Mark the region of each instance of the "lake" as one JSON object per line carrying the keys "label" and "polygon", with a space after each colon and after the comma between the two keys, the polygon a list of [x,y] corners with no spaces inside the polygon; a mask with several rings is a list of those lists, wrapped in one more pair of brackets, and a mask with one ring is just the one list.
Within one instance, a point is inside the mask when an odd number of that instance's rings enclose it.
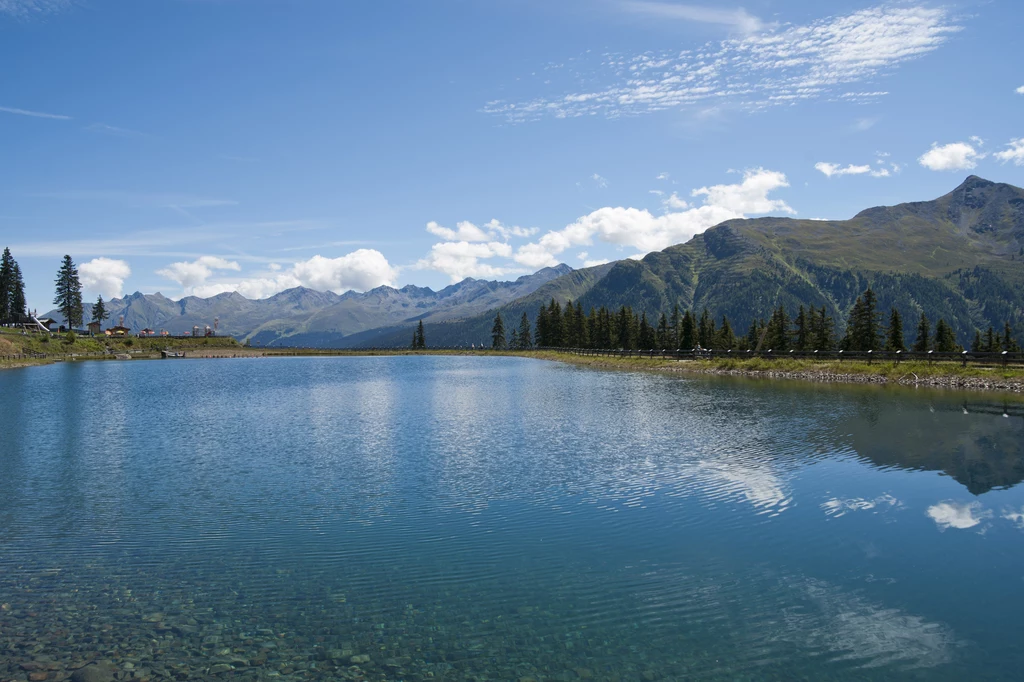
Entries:
{"label": "lake", "polygon": [[0,679],[59,678],[94,659],[110,660],[124,679],[609,680],[1018,680],[1024,667],[1024,487],[1024,408],[999,396],[597,371],[523,358],[427,356],[69,363],[0,373]]}

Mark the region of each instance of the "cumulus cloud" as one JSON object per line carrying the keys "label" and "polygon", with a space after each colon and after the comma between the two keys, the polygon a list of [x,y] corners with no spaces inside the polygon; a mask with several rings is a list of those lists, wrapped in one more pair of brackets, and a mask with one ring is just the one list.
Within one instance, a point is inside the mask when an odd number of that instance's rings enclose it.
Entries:
{"label": "cumulus cloud", "polygon": [[677,192],[673,192],[670,196],[664,199],[662,203],[665,208],[669,210],[683,210],[689,207],[688,202],[678,196]]}
{"label": "cumulus cloud", "polygon": [[926,513],[938,526],[943,531],[950,528],[959,529],[969,529],[977,526],[992,516],[992,511],[983,509],[980,503],[974,502],[965,504],[950,502],[942,502],[928,508]]}
{"label": "cumulus cloud", "polygon": [[1024,86],[1023,86],[1016,88],[1016,93],[1019,94],[1024,95]]}
{"label": "cumulus cloud", "polygon": [[977,166],[977,162],[986,156],[969,143],[963,142],[958,142],[939,146],[939,143],[933,143],[932,148],[918,159],[921,166],[935,171],[952,171],[973,169]]}
{"label": "cumulus cloud", "polygon": [[397,276],[397,271],[378,250],[361,249],[337,258],[328,258],[318,255],[296,264],[284,271],[279,264],[271,264],[266,276],[219,279],[211,280],[216,274],[242,270],[238,263],[214,256],[204,256],[195,261],[173,263],[156,273],[179,283],[186,294],[204,297],[235,291],[250,299],[264,298],[290,288],[303,286],[320,291],[332,291],[339,293],[350,290],[364,291],[384,285],[392,285]]}
{"label": "cumulus cloud", "polygon": [[890,177],[890,169],[883,167],[874,168],[870,165],[857,165],[849,164],[844,167],[840,164],[825,162],[820,162],[815,164],[815,169],[830,178],[835,176],[856,175],[869,175],[873,177]]}
{"label": "cumulus cloud", "polygon": [[491,278],[503,276],[515,269],[482,262],[482,260],[498,257],[508,258],[512,256],[512,246],[505,242],[472,243],[465,241],[444,242],[433,245],[429,254],[415,264],[415,268],[434,270],[448,275],[453,283],[469,277],[480,278]]}
{"label": "cumulus cloud", "polygon": [[425,228],[428,232],[449,241],[482,242],[488,241],[489,237],[485,232],[471,222],[465,221],[457,223],[457,229],[453,230],[449,228],[441,226],[436,221],[430,221]]}
{"label": "cumulus cloud", "polygon": [[[570,118],[595,115],[616,116],[642,114],[690,106],[723,105],[750,111],[821,99],[855,103],[875,100],[887,94],[884,90],[851,89],[862,83],[875,81],[905,63],[939,49],[958,28],[944,8],[884,5],[801,25],[788,25],[702,46],[692,50],[600,55],[600,63],[591,63],[589,54],[545,72],[545,80],[563,73],[573,81],[565,84],[559,97],[525,97],[520,100],[498,100],[487,103],[482,111],[518,123],[549,117]],[[696,8],[646,1],[634,5],[664,12],[691,12]],[[747,22],[748,29],[754,25],[732,10],[700,10]]]}
{"label": "cumulus cloud", "polygon": [[228,270],[241,271],[240,265],[236,262],[213,256],[204,256],[190,262],[186,261],[172,263],[155,273],[177,282],[187,291],[204,284],[217,270]]}
{"label": "cumulus cloud", "polygon": [[517,263],[533,269],[556,265],[558,255],[574,246],[590,246],[596,241],[619,246],[636,248],[641,254],[663,249],[686,240],[723,221],[743,217],[748,214],[795,213],[784,201],[768,197],[772,191],[788,186],[785,174],[760,168],[745,172],[741,183],[704,187],[691,191],[691,197],[704,199],[702,205],[658,216],[645,209],[617,207],[605,207],[584,216],[563,229],[546,233],[536,242],[519,247],[514,258]]}
{"label": "cumulus cloud", "polygon": [[1004,163],[1011,162],[1018,166],[1024,165],[1024,138],[1015,138],[1007,145],[1007,149],[999,152],[994,153],[994,157]]}
{"label": "cumulus cloud", "polygon": [[84,263],[79,266],[79,271],[83,288],[87,291],[97,293],[109,299],[122,296],[124,282],[131,274],[130,266],[126,261],[100,257]]}

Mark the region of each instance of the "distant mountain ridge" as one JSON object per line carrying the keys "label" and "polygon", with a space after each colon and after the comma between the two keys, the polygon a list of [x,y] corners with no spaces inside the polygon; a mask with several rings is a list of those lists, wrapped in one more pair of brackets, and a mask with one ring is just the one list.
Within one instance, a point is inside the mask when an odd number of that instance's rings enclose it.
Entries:
{"label": "distant mountain ridge", "polygon": [[[687,241],[636,260],[628,259],[593,268],[577,270],[550,281],[525,298],[510,301],[497,309],[511,325],[525,312],[533,320],[540,305],[551,299],[579,301],[585,309],[602,306],[615,309],[624,304],[653,317],[675,306],[727,316],[740,334],[756,319],[767,319],[779,303],[793,314],[800,305],[825,308],[841,328],[856,297],[871,285],[884,312],[893,306],[901,312],[909,339],[922,311],[934,322],[940,317],[950,323],[962,344],[969,344],[975,330],[1010,322],[1020,339],[1024,334],[1024,189],[971,176],[954,190],[935,200],[866,209],[847,221],[825,221],[770,217],[726,221]],[[426,337],[432,344],[447,345],[486,341],[495,310],[482,316],[427,325]],[[375,345],[403,345],[405,330],[352,335],[344,344],[357,344],[372,339]]]}
{"label": "distant mountain ridge", "polygon": [[[362,293],[350,291],[340,295],[297,286],[264,299],[250,300],[233,291],[206,298],[188,296],[176,301],[159,294],[136,293],[107,301],[108,325],[114,325],[122,316],[125,325],[137,331],[147,328],[178,334],[218,322],[218,333],[265,345],[336,346],[348,335],[381,327],[475,315],[531,293],[547,282],[573,270],[564,263],[508,282],[467,279],[439,290],[409,285],[400,289],[384,286]],[[59,311],[50,311],[48,316],[61,320]],[[91,317],[91,306],[87,306],[86,318]]]}

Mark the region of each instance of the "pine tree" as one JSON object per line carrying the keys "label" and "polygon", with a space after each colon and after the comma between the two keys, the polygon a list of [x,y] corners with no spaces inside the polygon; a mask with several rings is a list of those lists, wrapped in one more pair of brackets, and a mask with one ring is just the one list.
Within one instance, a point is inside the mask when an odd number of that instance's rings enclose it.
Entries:
{"label": "pine tree", "polygon": [[903,326],[902,319],[897,309],[894,306],[891,311],[886,340],[886,350],[891,351],[906,351],[903,330]]}
{"label": "pine tree", "polygon": [[749,350],[753,350],[757,349],[763,327],[763,323],[759,324],[759,321],[755,319],[756,320],[752,320],[745,339],[745,344]]}
{"label": "pine tree", "polygon": [[982,352],[983,348],[983,343],[980,331],[976,330],[974,338],[972,342],[970,350],[973,352]]}
{"label": "pine tree", "polygon": [[546,306],[542,304],[538,310],[534,326],[534,336],[537,346],[542,347],[550,346],[548,318],[548,310]]}
{"label": "pine tree", "polygon": [[701,348],[710,349],[714,345],[715,337],[715,324],[706,306],[701,315],[698,325],[698,344]]}
{"label": "pine tree", "polygon": [[492,328],[492,348],[498,350],[504,349],[506,346],[506,339],[504,323],[499,311],[496,316]]}
{"label": "pine tree", "polygon": [[9,248],[5,248],[0,259],[0,323],[7,322],[13,318],[13,307],[12,302],[14,287],[14,268],[15,264]]}
{"label": "pine tree", "polygon": [[843,343],[844,349],[852,351],[862,351],[875,350],[879,348],[880,331],[879,314],[876,309],[877,300],[872,289],[868,288],[862,295],[857,298],[849,316],[846,335]]}
{"label": "pine tree", "polygon": [[811,326],[810,321],[803,305],[800,305],[797,316],[794,321],[794,350],[801,351],[805,351],[810,350],[811,340]]}
{"label": "pine tree", "polygon": [[929,350],[930,338],[930,324],[924,312],[922,312],[917,329],[917,336],[914,344],[912,348],[913,352],[926,352]]}
{"label": "pine tree", "polygon": [[718,338],[716,347],[721,350],[733,350],[736,346],[736,338],[730,323],[727,317],[723,314],[721,327],[717,335]]}
{"label": "pine tree", "polygon": [[632,311],[623,305],[616,316],[615,335],[615,342],[618,348],[627,350],[632,349],[634,338],[631,333],[632,331]]}
{"label": "pine tree", "polygon": [[530,321],[526,312],[524,311],[521,318],[518,333],[518,348],[523,350],[533,348],[533,342]]}
{"label": "pine tree", "polygon": [[679,344],[679,348],[689,351],[695,348],[696,344],[695,325],[694,316],[690,310],[686,310],[682,319]]}
{"label": "pine tree", "polygon": [[13,290],[11,298],[10,311],[10,315],[13,319],[17,320],[27,315],[27,303],[24,282],[20,268],[17,262],[13,263]]}
{"label": "pine tree", "polygon": [[1013,335],[1009,321],[1004,322],[1003,346],[1003,350],[1010,352],[1019,352],[1020,348]]}
{"label": "pine tree", "polygon": [[680,339],[682,319],[678,303],[674,303],[673,310],[670,322],[670,335],[668,347],[673,350],[680,348]]}
{"label": "pine tree", "polygon": [[997,340],[993,327],[989,326],[984,338],[984,342],[982,346],[983,352],[994,352],[998,350],[1000,345]]}
{"label": "pine tree", "polygon": [[104,301],[101,295],[99,295],[92,309],[92,322],[96,322],[102,324],[103,321],[109,318],[109,314],[106,310]]}
{"label": "pine tree", "polygon": [[518,333],[517,329],[513,327],[510,334],[509,343],[509,348],[512,350],[519,350],[520,348]]}
{"label": "pine tree", "polygon": [[822,306],[815,316],[813,308],[812,311],[812,320],[813,334],[812,345],[814,346],[813,350],[826,351],[831,351],[835,349],[836,342],[835,335],[835,322],[827,313],[826,307]]}
{"label": "pine tree", "polygon": [[664,312],[660,314],[656,334],[656,347],[662,350],[670,349],[670,333],[668,319]]}
{"label": "pine tree", "polygon": [[548,345],[555,347],[563,347],[565,344],[565,330],[563,317],[561,307],[557,301],[552,297],[548,310]]}
{"label": "pine tree", "polygon": [[780,305],[773,313],[772,317],[768,324],[768,331],[765,337],[765,343],[768,349],[776,353],[786,352],[790,349],[789,334],[789,320],[786,312],[784,306]]}
{"label": "pine tree", "polygon": [[56,280],[56,293],[54,301],[67,323],[69,330],[82,323],[83,307],[81,285],[77,270],[70,255],[65,255]]}
{"label": "pine tree", "polygon": [[426,347],[423,323],[421,319],[414,333],[412,349],[425,349]]}
{"label": "pine tree", "polygon": [[940,318],[936,325],[935,330],[934,351],[943,353],[955,352],[959,350],[952,328],[946,323],[944,319]]}
{"label": "pine tree", "polygon": [[637,343],[640,350],[653,350],[657,344],[654,330],[649,323],[647,318],[645,310],[641,316],[639,327],[638,339]]}
{"label": "pine tree", "polygon": [[576,343],[578,347],[585,348],[591,347],[589,332],[590,329],[588,317],[584,315],[582,305],[578,300],[575,307],[574,322],[577,338]]}

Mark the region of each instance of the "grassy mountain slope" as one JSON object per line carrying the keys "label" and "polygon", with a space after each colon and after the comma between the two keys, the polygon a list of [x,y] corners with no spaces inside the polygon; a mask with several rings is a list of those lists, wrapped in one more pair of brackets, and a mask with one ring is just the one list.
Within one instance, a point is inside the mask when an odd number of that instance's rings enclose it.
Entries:
{"label": "grassy mountain slope", "polygon": [[[825,307],[841,326],[856,297],[869,285],[874,288],[883,312],[894,306],[902,313],[909,338],[913,338],[913,328],[922,311],[934,322],[941,316],[952,325],[961,343],[969,344],[975,329],[998,328],[1009,319],[1020,336],[1024,328],[1024,190],[970,176],[959,188],[936,200],[869,209],[846,221],[821,221],[774,218],[727,221],[688,241],[642,258],[574,272],[554,280],[527,297],[499,307],[508,325],[515,324],[524,309],[533,317],[541,300],[579,300],[584,307],[628,305],[651,316],[670,311],[674,305],[728,316],[736,330],[743,333],[754,319],[767,317],[779,303],[795,314],[799,305]],[[474,318],[427,326],[426,335],[431,346],[486,341],[494,311]],[[404,345],[410,332],[406,328],[374,336],[378,345]]]}

